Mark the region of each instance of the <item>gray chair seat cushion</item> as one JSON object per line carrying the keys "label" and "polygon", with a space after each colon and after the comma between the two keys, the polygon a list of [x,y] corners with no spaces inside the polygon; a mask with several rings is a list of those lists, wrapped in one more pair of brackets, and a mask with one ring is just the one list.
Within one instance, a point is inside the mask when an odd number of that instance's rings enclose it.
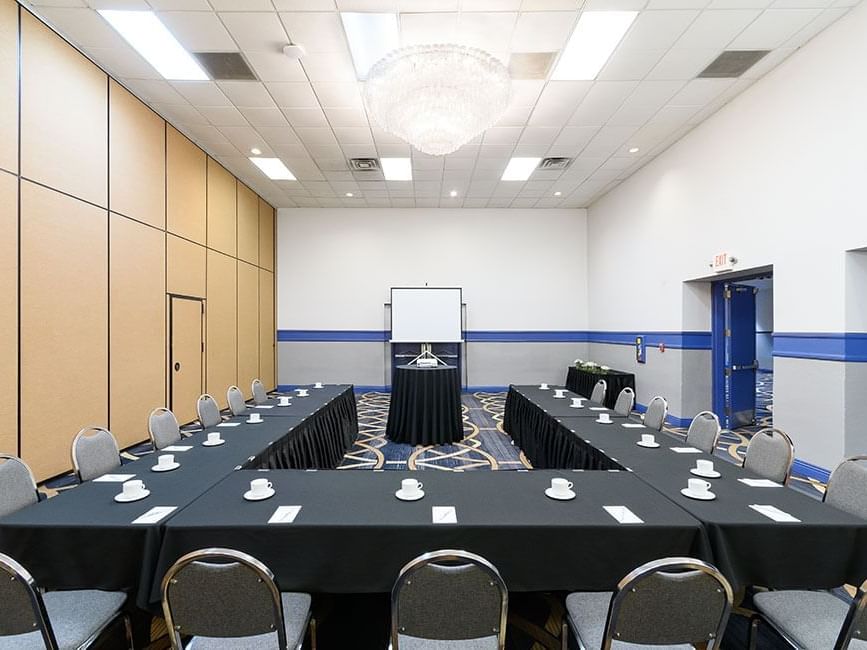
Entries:
{"label": "gray chair seat cushion", "polygon": [[461,640],[447,640],[427,639],[415,637],[407,635],[398,635],[399,650],[497,650],[498,646],[498,637],[495,635],[473,639]]}
{"label": "gray chair seat cushion", "polygon": [[[280,594],[283,606],[287,643],[287,648],[295,648],[303,639],[306,629],[306,622],[311,608],[311,595],[304,593],[298,593],[289,592]],[[266,650],[278,648],[276,632],[252,636],[232,638],[222,638],[198,636],[193,638],[187,646],[188,650]]]}
{"label": "gray chair seat cushion", "polygon": [[[781,630],[801,648],[805,650],[827,650],[833,647],[848,611],[848,604],[832,594],[824,591],[812,591],[785,590],[756,593],[753,599],[756,609],[770,622]],[[867,649],[867,640],[853,640],[849,648],[862,650]]]}
{"label": "gray chair seat cushion", "polygon": [[[580,638],[583,645],[590,650],[595,650],[601,648],[609,606],[613,594],[609,592],[576,592],[566,597],[567,614],[573,630]],[[614,641],[611,648],[624,650],[642,648],[651,648],[655,650],[693,650],[693,646],[689,644],[669,645],[656,645],[650,646]]]}
{"label": "gray chair seat cushion", "polygon": [[[60,650],[75,650],[87,641],[118,613],[127,597],[124,593],[92,590],[47,592],[43,598]],[[44,650],[45,646],[39,631],[29,634],[0,637],[0,650],[26,650],[35,649]]]}

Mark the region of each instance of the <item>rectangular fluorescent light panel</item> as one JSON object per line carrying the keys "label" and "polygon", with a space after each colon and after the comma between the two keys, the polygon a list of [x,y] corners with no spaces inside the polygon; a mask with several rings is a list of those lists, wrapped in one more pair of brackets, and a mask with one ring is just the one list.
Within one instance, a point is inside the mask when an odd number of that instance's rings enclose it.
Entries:
{"label": "rectangular fluorescent light panel", "polygon": [[594,80],[622,39],[637,15],[637,11],[589,11],[583,12],[555,68],[552,79],[557,80]]}
{"label": "rectangular fluorescent light panel", "polygon": [[142,56],[165,78],[171,80],[208,80],[207,74],[195,60],[180,44],[152,11],[99,10],[100,14]]}
{"label": "rectangular fluorescent light panel", "polygon": [[412,181],[411,158],[405,158],[397,157],[395,158],[381,158],[380,161],[385,179],[388,181]]}
{"label": "rectangular fluorescent light panel", "polygon": [[267,177],[273,180],[297,180],[291,172],[279,158],[251,157],[248,159],[255,164]]}
{"label": "rectangular fluorescent light panel", "polygon": [[371,67],[388,53],[400,46],[400,40],[397,13],[366,13],[342,12],[340,14],[359,81],[366,79]]}
{"label": "rectangular fluorescent light panel", "polygon": [[541,161],[541,157],[513,157],[510,160],[501,178],[502,181],[526,181],[536,169]]}

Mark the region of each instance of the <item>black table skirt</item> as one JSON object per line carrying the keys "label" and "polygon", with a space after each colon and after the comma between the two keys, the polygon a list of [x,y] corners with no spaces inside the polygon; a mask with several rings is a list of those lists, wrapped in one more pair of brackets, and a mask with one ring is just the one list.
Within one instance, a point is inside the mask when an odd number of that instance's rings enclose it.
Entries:
{"label": "black table skirt", "polygon": [[635,392],[635,378],[634,374],[611,370],[604,372],[590,372],[571,366],[567,369],[566,387],[571,391],[589,398],[596,383],[601,379],[605,380],[607,384],[606,398],[604,404],[609,408],[613,408],[617,398],[624,387],[631,387]]}
{"label": "black table skirt", "polygon": [[441,366],[426,368],[405,365],[396,367],[394,371],[386,435],[393,442],[417,445],[441,445],[459,441],[464,438],[461,410],[461,387],[458,369],[453,366]]}

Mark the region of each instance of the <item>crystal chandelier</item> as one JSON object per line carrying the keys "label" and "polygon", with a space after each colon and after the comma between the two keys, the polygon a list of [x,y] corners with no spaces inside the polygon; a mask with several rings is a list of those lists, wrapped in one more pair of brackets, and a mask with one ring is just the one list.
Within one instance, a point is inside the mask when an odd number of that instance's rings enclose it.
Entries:
{"label": "crystal chandelier", "polygon": [[508,106],[510,91],[510,79],[507,69],[498,59],[479,49],[452,44],[430,44],[400,48],[388,54],[370,69],[364,92],[365,102],[370,115],[381,128],[405,141],[424,153],[432,155],[445,155],[453,152],[480,134],[499,120]]}

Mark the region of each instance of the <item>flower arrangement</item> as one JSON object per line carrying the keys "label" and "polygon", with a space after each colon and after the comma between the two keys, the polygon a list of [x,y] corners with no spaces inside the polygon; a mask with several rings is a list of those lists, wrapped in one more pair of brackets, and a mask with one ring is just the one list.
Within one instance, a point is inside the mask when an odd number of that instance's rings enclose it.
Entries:
{"label": "flower arrangement", "polygon": [[591,361],[585,361],[581,359],[575,359],[574,364],[576,368],[582,370],[593,373],[606,373],[611,369],[607,366],[598,364]]}

